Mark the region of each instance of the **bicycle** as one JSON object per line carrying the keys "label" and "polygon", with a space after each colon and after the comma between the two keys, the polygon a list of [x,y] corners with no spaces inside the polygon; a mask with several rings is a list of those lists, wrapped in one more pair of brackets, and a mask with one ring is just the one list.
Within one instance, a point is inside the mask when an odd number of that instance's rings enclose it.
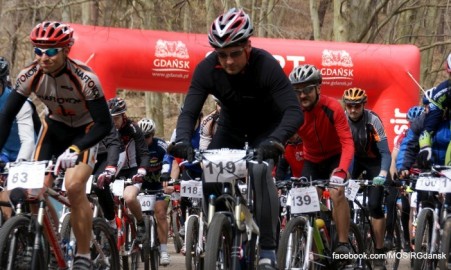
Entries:
{"label": "bicycle", "polygon": [[[368,203],[368,188],[373,186],[372,184],[372,180],[354,180],[350,179],[345,193],[348,199],[353,202],[353,206],[350,211],[353,211],[353,221],[357,226],[362,236],[363,240],[366,244],[365,252],[368,254],[375,254],[375,250],[376,242],[374,230],[372,223],[372,219],[369,212]],[[402,251],[402,232],[400,218],[397,213],[394,222],[393,245],[392,249],[386,250],[386,268],[395,270],[398,269],[401,257],[396,254]],[[372,269],[374,260],[366,260],[366,266]],[[388,191],[384,190],[384,195],[386,195]]]}
{"label": "bicycle", "polygon": [[[449,239],[445,239],[445,244],[442,248],[441,239],[444,236],[448,237],[443,229],[447,219],[447,208],[443,207],[442,200],[439,193],[451,193],[450,182],[451,173],[444,171],[451,169],[451,166],[432,166],[430,172],[426,172],[420,173],[416,181],[415,186],[415,190],[426,192],[427,199],[422,198],[418,210],[417,224],[415,236],[415,253],[425,259],[414,259],[413,266],[415,270],[426,269],[435,269],[440,263],[441,269],[447,269],[447,260],[449,260],[449,251],[443,250],[448,245]],[[445,252],[446,257],[442,258],[443,254],[439,251]]]}
{"label": "bicycle", "polygon": [[183,224],[183,217],[181,208],[180,185],[180,181],[176,181],[173,183],[174,191],[171,195],[171,208],[169,216],[170,216],[169,227],[169,235],[173,237],[173,240],[176,253],[180,253],[183,245],[182,237],[179,230],[183,227],[182,222]]}
{"label": "bicycle", "polygon": [[[251,187],[251,180],[247,173],[247,166],[251,161],[259,166],[269,166],[266,162],[258,163],[257,161],[253,161],[255,150],[222,149],[218,150],[196,150],[195,159],[197,162],[201,162],[204,167],[204,179],[206,183],[222,183],[222,190],[219,194],[209,195],[208,212],[208,230],[205,248],[204,265],[204,269],[255,269],[257,261],[258,249],[257,251],[258,238],[260,231],[253,218],[253,190]],[[238,179],[245,179],[246,186],[246,193],[242,194],[238,184]],[[224,204],[222,209],[215,208],[220,204]]]}
{"label": "bicycle", "polygon": [[156,270],[159,268],[160,254],[160,243],[158,237],[157,222],[154,216],[154,208],[157,197],[163,195],[164,191],[163,189],[159,190],[152,190],[144,189],[143,192],[139,193],[138,198],[140,202],[144,220],[146,231],[147,236],[147,240],[142,243],[143,250],[142,253],[142,258],[144,265],[145,270],[151,269],[152,270]]}
{"label": "bicycle", "polygon": [[[278,261],[279,269],[309,269],[313,267],[316,269],[324,268],[329,269],[335,268],[340,269],[346,266],[334,258],[333,251],[337,241],[337,234],[332,216],[331,210],[319,200],[317,189],[314,185],[328,185],[329,180],[309,180],[304,177],[300,178],[293,178],[293,182],[289,197],[289,204],[291,207],[291,216],[281,237],[278,253]],[[352,254],[361,254],[365,251],[359,230],[355,224],[351,223],[349,231],[349,240]],[[354,267],[363,268],[364,262],[357,255],[351,262]]]}
{"label": "bicycle", "polygon": [[185,245],[186,249],[185,256],[185,265],[187,270],[191,270],[194,269],[199,270],[203,269],[205,246],[205,242],[207,229],[207,225],[202,207],[202,199],[203,195],[202,188],[202,183],[199,178],[194,180],[182,180],[180,192],[181,197],[186,198],[190,201],[190,205],[187,210],[185,225],[185,232],[188,232],[185,237]]}
{"label": "bicycle", "polygon": [[[11,163],[8,178],[8,189],[19,187],[33,189],[27,196],[26,204],[39,204],[37,215],[19,211],[17,215],[6,221],[0,232],[0,266],[6,269],[47,269],[49,256],[52,254],[59,269],[68,269],[71,265],[69,243],[63,242],[58,231],[58,222],[52,219],[52,214],[46,206],[46,197],[50,196],[70,208],[69,200],[51,188],[43,186],[45,173],[51,172],[54,164],[50,161],[38,161],[36,162],[21,162]],[[118,256],[113,235],[107,223],[102,218],[93,218],[93,230],[91,242],[91,258],[96,269],[119,269]]]}

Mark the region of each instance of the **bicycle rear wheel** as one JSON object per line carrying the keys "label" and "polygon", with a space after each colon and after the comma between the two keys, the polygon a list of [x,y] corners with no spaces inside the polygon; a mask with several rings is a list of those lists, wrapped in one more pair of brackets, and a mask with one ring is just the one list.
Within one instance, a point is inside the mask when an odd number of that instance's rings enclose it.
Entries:
{"label": "bicycle rear wheel", "polygon": [[308,251],[304,250],[307,245],[307,233],[306,222],[304,218],[300,217],[296,217],[289,220],[285,228],[285,229],[282,233],[278,251],[278,265],[280,269],[302,268],[305,262],[305,256]]}
{"label": "bicycle rear wheel", "polygon": [[[415,236],[415,252],[417,256],[421,254],[424,259],[430,251],[432,246],[431,239],[433,227],[433,212],[429,209],[423,209],[420,213],[417,219],[417,226]],[[435,269],[435,266],[433,260],[425,260],[415,259],[413,265],[415,270],[428,269]]]}
{"label": "bicycle rear wheel", "polygon": [[35,235],[37,229],[35,221],[29,217],[19,215],[21,216],[14,216],[6,221],[1,228],[0,233],[0,268],[3,269],[19,270],[38,269],[45,269],[47,268],[44,249],[43,245],[39,251],[37,265],[33,266],[31,264],[32,262],[33,246]]}
{"label": "bicycle rear wheel", "polygon": [[223,214],[215,214],[210,224],[207,235],[206,249],[205,256],[204,269],[232,269],[232,250],[233,244],[232,231],[232,227],[230,222],[228,218]]}

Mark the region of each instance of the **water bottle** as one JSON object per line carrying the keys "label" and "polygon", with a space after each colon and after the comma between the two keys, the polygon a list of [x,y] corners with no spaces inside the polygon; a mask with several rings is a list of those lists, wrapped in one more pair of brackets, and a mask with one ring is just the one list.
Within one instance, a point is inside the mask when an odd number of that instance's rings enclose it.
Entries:
{"label": "water bottle", "polygon": [[323,242],[326,249],[330,250],[329,242],[329,238],[325,221],[323,219],[319,218],[315,220],[316,225],[319,231]]}

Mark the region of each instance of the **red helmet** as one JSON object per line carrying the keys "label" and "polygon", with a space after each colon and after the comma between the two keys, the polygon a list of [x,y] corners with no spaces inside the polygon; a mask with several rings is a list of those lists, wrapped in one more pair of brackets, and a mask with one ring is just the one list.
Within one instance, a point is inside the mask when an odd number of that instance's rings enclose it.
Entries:
{"label": "red helmet", "polygon": [[50,21],[45,21],[40,23],[34,27],[30,34],[30,38],[32,43],[34,47],[49,48],[57,48],[68,47],[72,46],[74,41],[73,36],[73,29],[68,25],[60,22]]}

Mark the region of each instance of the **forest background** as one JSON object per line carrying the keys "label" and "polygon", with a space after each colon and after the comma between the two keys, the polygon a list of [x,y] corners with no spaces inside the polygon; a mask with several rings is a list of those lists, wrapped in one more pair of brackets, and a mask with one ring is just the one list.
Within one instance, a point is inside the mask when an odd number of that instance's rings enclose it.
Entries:
{"label": "forest background", "polygon": [[[70,23],[138,29],[157,30],[206,34],[211,23],[218,15],[232,7],[242,8],[249,13],[254,24],[254,36],[272,38],[388,44],[412,44],[417,46],[421,53],[421,86],[426,89],[433,87],[446,78],[444,67],[446,57],[451,51],[451,0],[255,0],[162,0],[103,0],[99,1],[87,0],[0,0],[0,54],[10,61],[12,81],[19,71],[33,60],[34,54],[29,39],[29,33],[36,24],[45,20],[56,20]],[[167,93],[164,88],[159,92],[146,92],[129,89],[118,89],[117,95],[126,99],[129,108],[127,114],[137,120],[146,116],[154,119],[158,127],[157,135],[168,140],[174,128],[179,111],[184,99],[184,94]],[[204,113],[211,111],[214,105],[210,99],[204,108]],[[44,110],[42,104],[35,100],[42,115]]]}

